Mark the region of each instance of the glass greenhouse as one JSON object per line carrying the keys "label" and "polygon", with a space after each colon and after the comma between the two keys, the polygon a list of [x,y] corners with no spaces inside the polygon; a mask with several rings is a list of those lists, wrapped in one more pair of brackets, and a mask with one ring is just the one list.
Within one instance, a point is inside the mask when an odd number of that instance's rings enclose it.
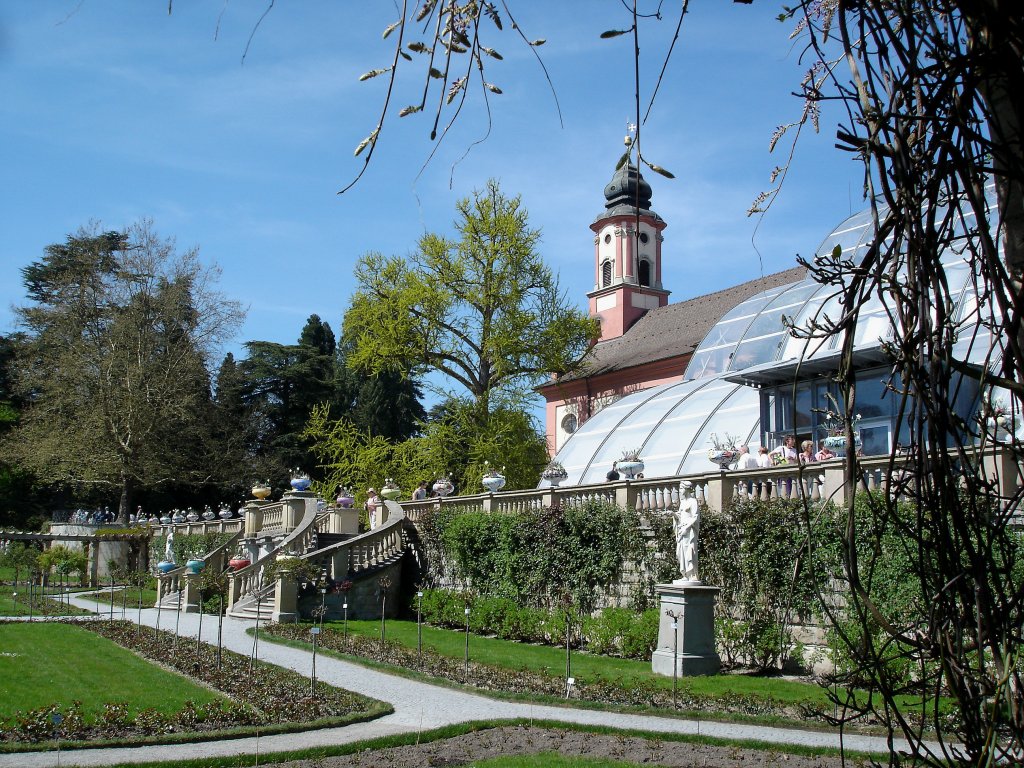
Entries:
{"label": "glass greenhouse", "polygon": [[[798,328],[807,328],[810,320],[838,316],[841,307],[836,288],[807,279],[766,291],[740,303],[719,320],[696,349],[682,381],[635,392],[607,406],[583,424],[555,456],[569,472],[565,485],[600,483],[614,462],[628,449],[638,449],[645,460],[645,477],[664,477],[712,470],[707,454],[715,435],[737,437],[755,452],[758,446],[776,447],[785,433],[814,441],[824,436],[815,409],[827,407],[826,393],[837,393],[827,374],[836,370],[841,338],[797,338],[784,326],[784,318]],[[865,296],[854,341],[858,369],[857,406],[865,454],[887,453],[901,437],[894,433],[895,398],[887,397],[884,383],[889,374],[880,343],[893,337],[894,330],[882,296]],[[989,366],[990,334],[977,319],[977,299],[971,265],[961,254],[950,251],[944,264],[952,295],[959,295],[957,317],[963,328],[955,351],[958,359]],[[862,212],[848,218],[821,243],[815,258],[831,254],[838,245],[844,257],[858,262],[872,239],[871,212]],[[978,406],[978,389],[966,381],[954,406],[966,416]]]}

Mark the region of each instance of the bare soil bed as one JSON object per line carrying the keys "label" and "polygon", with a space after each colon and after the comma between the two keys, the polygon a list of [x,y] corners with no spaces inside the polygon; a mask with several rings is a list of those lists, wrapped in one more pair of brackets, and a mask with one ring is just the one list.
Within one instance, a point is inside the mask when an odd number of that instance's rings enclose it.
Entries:
{"label": "bare soil bed", "polygon": [[[758,750],[696,744],[637,737],[595,734],[566,730],[512,726],[479,731],[426,744],[365,751],[352,755],[276,764],[290,768],[408,768],[461,766],[498,756],[557,752],[565,755],[612,759],[655,766],[671,766],[677,768],[750,768],[754,766],[784,766],[788,768],[840,768],[843,764],[839,757],[811,757],[788,754],[782,751]],[[846,767],[860,765],[858,761],[847,760]]]}

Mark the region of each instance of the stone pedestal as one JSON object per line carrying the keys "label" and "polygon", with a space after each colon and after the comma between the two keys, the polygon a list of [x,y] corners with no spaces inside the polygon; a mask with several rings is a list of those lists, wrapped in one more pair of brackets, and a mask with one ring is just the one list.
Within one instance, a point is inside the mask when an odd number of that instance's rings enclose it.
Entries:
{"label": "stone pedestal", "polygon": [[334,534],[342,534],[357,535],[359,532],[359,510],[355,508],[339,508],[329,512],[328,532]]}
{"label": "stone pedestal", "polygon": [[281,623],[294,622],[298,620],[297,599],[298,586],[294,578],[289,575],[280,575],[277,580],[274,598],[274,607],[272,615],[272,621]]}
{"label": "stone pedestal", "polygon": [[200,599],[199,588],[200,574],[186,573],[183,576],[184,584],[183,595],[181,599],[181,610],[186,613],[196,613],[200,612]]}
{"label": "stone pedestal", "polygon": [[[720,589],[700,582],[675,582],[656,585],[660,601],[660,621],[657,647],[652,657],[652,672],[671,677],[674,673],[679,676],[712,675],[719,671],[721,663],[715,647],[714,622],[714,604]],[[677,622],[677,630],[672,628],[673,621]],[[667,615],[670,610],[677,618]]]}

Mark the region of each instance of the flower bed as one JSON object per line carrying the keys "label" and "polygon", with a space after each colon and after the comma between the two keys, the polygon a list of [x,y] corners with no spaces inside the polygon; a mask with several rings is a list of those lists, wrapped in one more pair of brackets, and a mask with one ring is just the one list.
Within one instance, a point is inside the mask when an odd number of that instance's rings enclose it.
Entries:
{"label": "flower bed", "polygon": [[[511,694],[524,694],[565,698],[565,679],[561,676],[521,669],[517,670],[470,661],[468,682],[464,660],[444,656],[425,646],[420,656],[415,648],[408,648],[399,644],[350,634],[346,638],[343,633],[325,625],[317,643],[321,648],[382,663],[414,670],[430,676],[480,689]],[[765,716],[822,721],[826,719],[820,702],[807,701],[788,706],[757,695],[738,693],[712,696],[694,692],[681,683],[677,692],[677,709],[697,712],[734,713],[752,716]],[[647,679],[625,684],[609,679],[599,678],[593,681],[577,680],[573,690],[573,699],[616,705],[671,709],[673,705],[672,691]],[[309,626],[302,624],[269,624],[263,632],[290,641],[309,642]]]}
{"label": "flower bed", "polygon": [[[219,670],[216,647],[201,643],[198,652],[194,640],[179,638],[175,647],[173,634],[161,631],[155,638],[153,629],[146,628],[139,633],[133,623],[121,621],[74,622],[150,660],[201,682],[232,699],[199,706],[189,701],[181,711],[168,717],[149,708],[132,715],[126,701],[107,702],[100,716],[91,720],[83,717],[80,704],[61,709],[60,739],[70,741],[116,740],[126,742],[171,740],[162,737],[185,733],[210,733],[258,725],[262,733],[333,726],[380,716],[391,711],[390,705],[317,681],[315,696],[310,696],[310,679],[292,671],[260,662],[250,665],[250,658],[223,649]],[[52,717],[58,710],[55,705],[17,714],[0,724],[0,743],[23,742],[34,743],[50,741],[55,735]]]}

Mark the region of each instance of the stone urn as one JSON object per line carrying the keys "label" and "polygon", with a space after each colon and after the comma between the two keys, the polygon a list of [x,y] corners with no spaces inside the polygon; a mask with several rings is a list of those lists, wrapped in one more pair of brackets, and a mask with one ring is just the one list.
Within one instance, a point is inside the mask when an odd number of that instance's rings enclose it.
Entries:
{"label": "stone urn", "polygon": [[354,497],[351,491],[345,490],[337,497],[337,504],[344,509],[351,509],[354,504]]}
{"label": "stone urn", "polygon": [[307,473],[296,471],[292,474],[290,481],[291,488],[295,491],[302,492],[306,491],[309,487],[311,483],[311,480]]}
{"label": "stone urn", "polygon": [[645,466],[643,460],[638,457],[636,458],[624,458],[619,460],[616,465],[618,470],[628,479],[632,479],[637,475],[643,473]]}
{"label": "stone urn", "polygon": [[226,506],[220,507],[219,517],[224,520],[228,520],[232,518],[234,514],[230,508]]}
{"label": "stone urn", "polygon": [[204,569],[206,564],[204,560],[197,558],[192,558],[186,562],[185,566],[189,573],[194,574],[199,574]]}
{"label": "stone urn", "polygon": [[449,477],[442,477],[436,481],[432,487],[433,492],[438,496],[442,498],[449,496],[455,491],[454,486]]}
{"label": "stone urn", "polygon": [[504,475],[496,471],[491,471],[483,475],[481,482],[487,488],[489,492],[493,493],[501,490],[506,485],[506,479]]}
{"label": "stone urn", "polygon": [[252,495],[257,499],[261,501],[266,500],[271,495],[272,491],[271,486],[267,483],[258,482],[252,486],[251,491]]}
{"label": "stone urn", "polygon": [[387,500],[394,501],[400,496],[401,490],[394,481],[390,479],[386,479],[385,482],[380,491],[380,496]]}
{"label": "stone urn", "polygon": [[550,487],[556,487],[568,477],[568,473],[560,463],[552,461],[541,474],[541,479],[547,481]]}
{"label": "stone urn", "polygon": [[735,462],[738,456],[738,452],[730,449],[711,449],[708,453],[708,460],[717,465],[721,471],[725,471],[729,466]]}
{"label": "stone urn", "polygon": [[[830,435],[824,438],[823,443],[828,449],[839,454],[844,454],[848,447],[847,440],[845,434],[840,434],[836,435]],[[862,443],[860,436],[857,434],[854,435],[854,448],[857,449],[861,447]]]}

